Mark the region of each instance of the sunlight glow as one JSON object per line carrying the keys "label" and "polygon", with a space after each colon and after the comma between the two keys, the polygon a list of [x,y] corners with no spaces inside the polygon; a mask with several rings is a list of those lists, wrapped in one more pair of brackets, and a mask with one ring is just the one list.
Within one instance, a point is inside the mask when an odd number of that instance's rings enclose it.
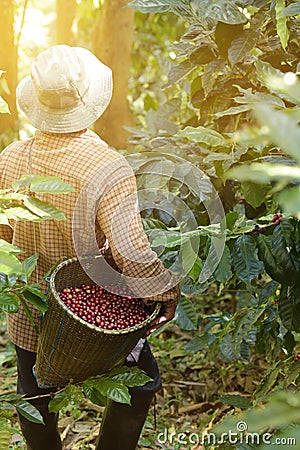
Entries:
{"label": "sunlight glow", "polygon": [[286,84],[290,86],[295,84],[297,81],[297,77],[295,73],[291,72],[287,72],[284,76],[284,80]]}
{"label": "sunlight glow", "polygon": [[[40,47],[44,47],[48,45],[49,41],[48,31],[49,29],[48,27],[55,18],[55,14],[49,14],[45,15],[42,11],[36,8],[28,8],[26,13],[24,25],[22,31],[21,42],[22,40],[22,46],[34,46],[38,44]],[[19,28],[19,24],[17,24],[17,28]]]}

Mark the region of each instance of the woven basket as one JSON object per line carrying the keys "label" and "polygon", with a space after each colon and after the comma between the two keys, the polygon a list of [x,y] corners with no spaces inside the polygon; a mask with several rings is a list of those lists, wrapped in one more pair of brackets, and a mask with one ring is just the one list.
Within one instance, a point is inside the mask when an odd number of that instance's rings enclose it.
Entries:
{"label": "woven basket", "polygon": [[[150,324],[159,315],[160,303],[155,305],[150,316],[140,324],[123,330],[112,330],[102,329],[88,323],[71,312],[57,294],[64,288],[72,286],[78,287],[82,284],[95,284],[85,272],[77,258],[72,258],[58,265],[50,278],[49,301],[49,307],[42,321],[35,368],[35,374],[39,387],[63,386],[71,382],[81,382],[92,376],[105,373],[114,367],[123,364],[127,356],[135,346],[141,337],[143,337]],[[91,262],[90,267],[96,271],[103,256],[88,257]]]}

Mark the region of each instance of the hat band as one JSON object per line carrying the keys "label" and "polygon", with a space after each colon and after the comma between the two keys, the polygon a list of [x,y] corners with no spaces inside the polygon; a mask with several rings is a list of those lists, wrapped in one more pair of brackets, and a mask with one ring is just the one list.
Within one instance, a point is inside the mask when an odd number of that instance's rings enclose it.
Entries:
{"label": "hat band", "polygon": [[47,90],[37,89],[37,96],[40,103],[46,107],[51,110],[68,110],[73,109],[77,107],[82,103],[84,103],[83,99],[78,90],[65,88],[58,89],[53,89]]}

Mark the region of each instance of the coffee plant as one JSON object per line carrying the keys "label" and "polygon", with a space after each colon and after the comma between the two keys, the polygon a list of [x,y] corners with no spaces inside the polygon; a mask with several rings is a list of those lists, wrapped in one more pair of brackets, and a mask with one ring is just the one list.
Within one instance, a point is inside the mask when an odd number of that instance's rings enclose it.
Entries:
{"label": "coffee plant", "polygon": [[[0,238],[0,313],[16,313],[21,304],[34,328],[38,331],[27,303],[32,305],[43,314],[48,310],[47,299],[41,284],[46,279],[48,274],[38,283],[31,283],[31,277],[37,264],[38,254],[33,255],[23,260],[19,260],[17,256],[22,256],[22,250]],[[0,191],[0,224],[9,226],[9,219],[39,222],[46,220],[65,220],[64,214],[52,205],[37,198],[32,194],[41,193],[61,194],[73,191],[73,188],[56,177],[44,177],[36,175],[28,175],[13,183],[12,188]],[[70,384],[53,394],[49,406],[50,412],[56,412],[80,406],[81,402],[85,398],[98,405],[105,406],[107,399],[122,403],[130,404],[131,399],[129,387],[142,385],[151,380],[140,368],[121,366],[104,375],[90,378],[80,385]],[[11,441],[11,436],[15,431],[10,424],[15,410],[34,423],[43,424],[43,418],[39,411],[21,394],[10,393],[0,396],[0,449],[8,449]],[[136,300],[134,308],[128,310],[128,302],[132,303],[132,299],[124,293],[119,299],[122,303],[119,307],[123,308],[123,316],[118,316],[118,326],[122,327],[135,324],[137,319],[141,323],[146,317],[146,310]],[[72,303],[75,307],[74,312],[81,312],[76,308],[83,298],[83,292],[80,293],[81,300],[78,296],[79,288],[67,288],[61,295],[71,309],[70,296],[72,296]],[[107,322],[98,324],[106,328],[111,328],[111,318],[112,312],[105,303],[110,300],[110,292],[100,292],[106,307],[103,316],[108,315]],[[84,286],[85,303],[89,306],[92,294],[90,286]],[[115,303],[118,299],[112,298]]]}
{"label": "coffee plant", "polygon": [[[264,400],[272,390],[298,385],[300,368],[298,361],[300,310],[299,283],[299,221],[300,217],[299,188],[299,68],[299,1],[223,1],[157,0],[153,2],[134,0],[127,5],[145,14],[174,14],[186,24],[186,32],[170,48],[172,59],[168,73],[160,78],[163,101],[145,114],[143,133],[131,129],[133,149],[128,150],[128,159],[135,170],[140,188],[156,187],[174,194],[150,207],[141,199],[145,227],[152,245],[166,264],[172,267],[180,249],[185,246],[189,251],[181,253],[189,269],[182,282],[182,299],[177,309],[176,324],[190,333],[191,338],[184,350],[193,353],[207,351],[208,358],[247,364],[258,355],[268,361],[269,367],[253,395],[253,402]],[[224,217],[211,223],[206,201],[213,192],[207,179],[216,190],[224,208]],[[216,313],[206,312],[205,298],[212,295],[216,304],[223,302],[227,292],[231,292],[231,304]],[[175,220],[179,199],[185,203],[196,219],[198,225],[192,229],[188,226],[189,214],[181,215],[181,221]],[[212,243],[215,238],[225,241],[223,253],[216,268],[212,262],[219,259]],[[194,188],[195,172],[187,162],[198,168],[203,175],[198,181],[202,199]],[[203,279],[203,272],[209,254],[214,271]],[[196,248],[193,243],[196,236],[201,244]],[[194,259],[193,267],[188,264],[192,252]]]}

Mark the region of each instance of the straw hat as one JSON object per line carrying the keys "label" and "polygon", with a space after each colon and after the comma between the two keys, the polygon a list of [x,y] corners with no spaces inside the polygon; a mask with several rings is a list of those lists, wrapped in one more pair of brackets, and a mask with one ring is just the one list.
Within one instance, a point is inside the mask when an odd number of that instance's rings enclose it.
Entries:
{"label": "straw hat", "polygon": [[31,75],[24,78],[17,86],[17,98],[20,108],[27,116],[35,128],[43,131],[59,133],[66,133],[78,131],[88,127],[100,117],[107,107],[111,99],[112,93],[112,74],[111,69],[98,60],[90,51],[79,47],[70,47],[63,44],[54,46],[38,55],[31,66]]}

